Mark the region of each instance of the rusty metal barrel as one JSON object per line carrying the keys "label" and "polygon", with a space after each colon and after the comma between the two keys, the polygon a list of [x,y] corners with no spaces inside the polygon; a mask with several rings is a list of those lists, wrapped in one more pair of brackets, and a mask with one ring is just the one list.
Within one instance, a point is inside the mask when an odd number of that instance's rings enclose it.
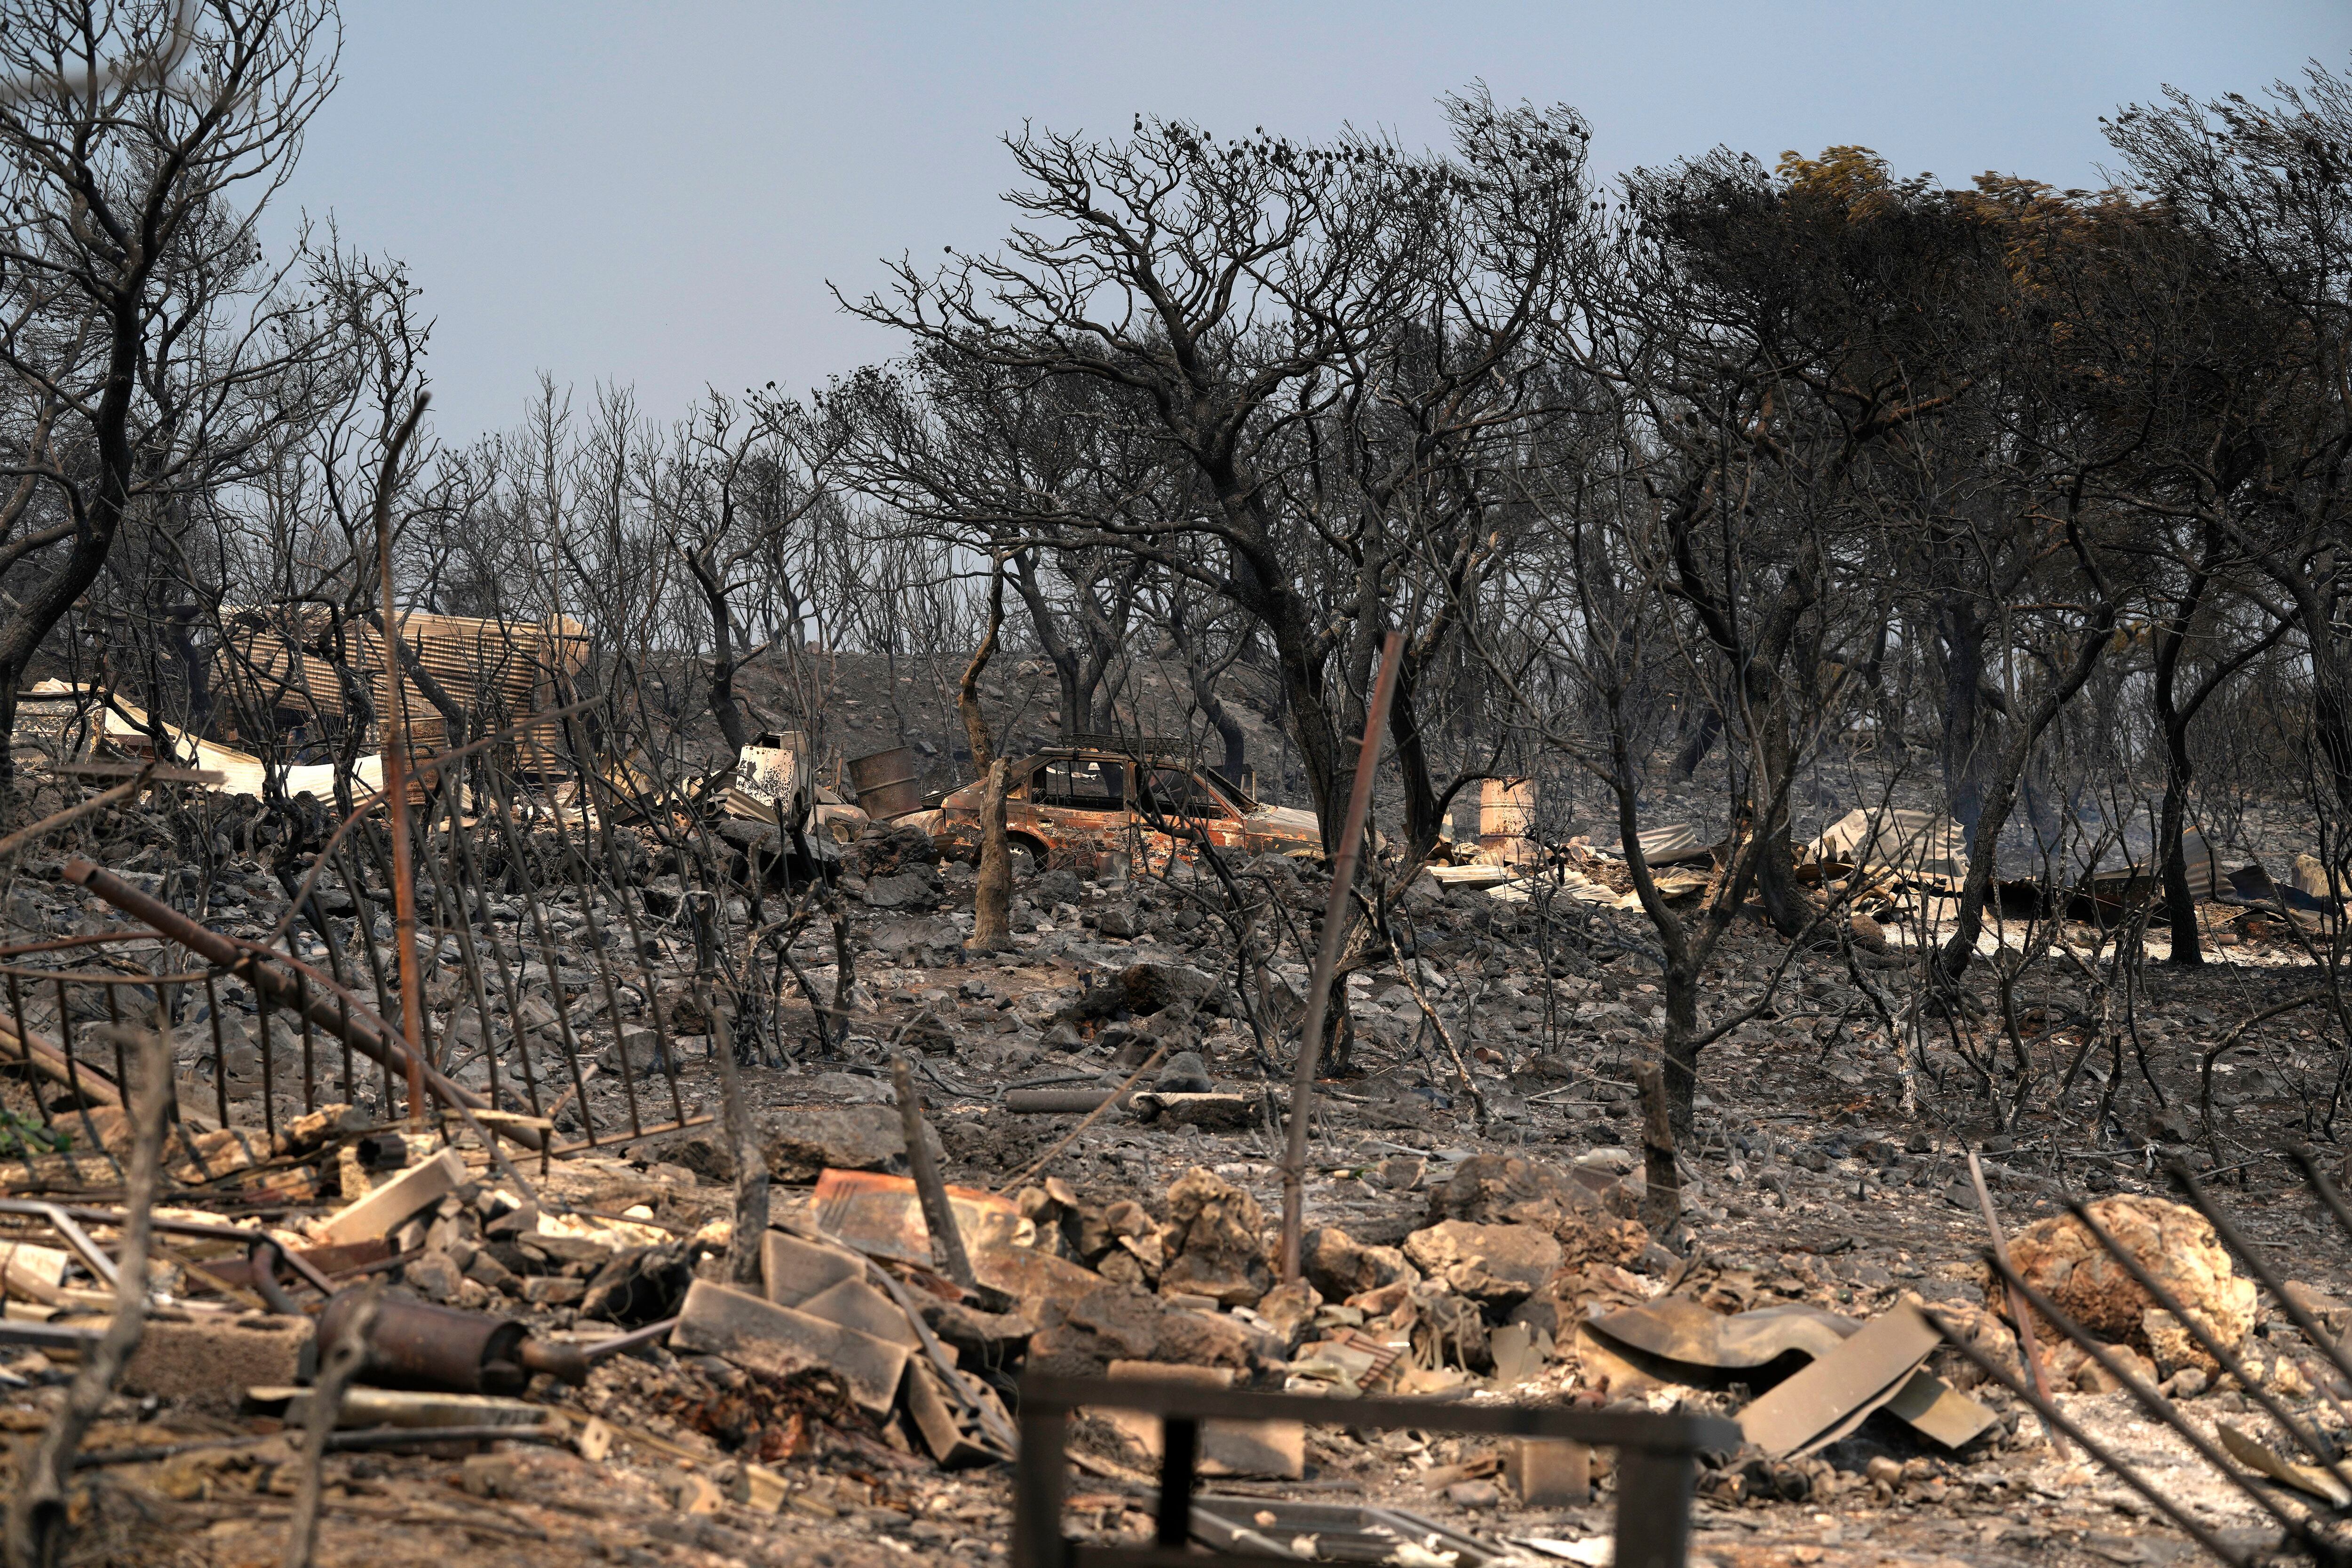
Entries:
{"label": "rusty metal barrel", "polygon": [[1538,795],[1535,781],[1524,779],[1491,779],[1482,781],[1479,809],[1478,840],[1482,850],[1492,858],[1511,863],[1531,857],[1534,850],[1533,834]]}
{"label": "rusty metal barrel", "polygon": [[848,760],[848,777],[860,808],[876,821],[889,821],[916,810],[920,803],[919,764],[913,749],[900,747]]}

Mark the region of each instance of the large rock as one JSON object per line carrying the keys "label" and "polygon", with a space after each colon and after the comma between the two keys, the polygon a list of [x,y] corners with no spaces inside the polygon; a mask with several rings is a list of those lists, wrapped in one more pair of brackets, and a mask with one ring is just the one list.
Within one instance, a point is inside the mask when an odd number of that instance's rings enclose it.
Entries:
{"label": "large rock", "polygon": [[867,936],[875,952],[893,960],[918,947],[950,948],[960,946],[963,935],[950,919],[940,915],[923,917],[895,916],[875,922]]}
{"label": "large rock", "polygon": [[1247,1192],[1197,1166],[1173,1184],[1168,1192],[1170,1220],[1161,1236],[1168,1261],[1160,1275],[1160,1291],[1206,1295],[1227,1306],[1254,1304],[1276,1283],[1262,1239],[1265,1220],[1258,1203]]}
{"label": "large rock", "polygon": [[[1111,984],[1092,987],[1056,1014],[1057,1020],[1079,1023],[1109,1019],[1121,1014],[1140,1019],[1173,1010],[1181,1022],[1205,1006],[1216,1011],[1220,983],[1209,974],[1187,965],[1145,961],[1127,967]],[[1115,932],[1105,926],[1106,935],[1133,935],[1126,930]]]}
{"label": "large rock", "polygon": [[1650,1236],[1640,1222],[1611,1213],[1598,1194],[1564,1171],[1517,1156],[1480,1154],[1462,1162],[1449,1180],[1432,1189],[1428,1218],[1434,1223],[1453,1219],[1482,1225],[1528,1225],[1549,1233],[1563,1249],[1560,1266],[1575,1269],[1591,1264],[1627,1265],[1643,1256]]}
{"label": "large rock", "polygon": [[1339,1228],[1322,1227],[1307,1232],[1302,1244],[1302,1269],[1308,1281],[1328,1300],[1340,1301],[1398,1282],[1419,1283],[1421,1275],[1396,1247],[1361,1245]]}
{"label": "large rock", "polygon": [[1164,1309],[1155,1298],[1113,1287],[1106,1287],[1070,1305],[1065,1315],[1066,1322],[1095,1336],[1104,1359],[1150,1360],[1157,1353]]}
{"label": "large rock", "polygon": [[[2095,1336],[2144,1352],[2167,1374],[2193,1365],[2211,1375],[2220,1370],[2179,1322],[2162,1309],[2069,1213],[2034,1222],[2009,1242],[2013,1262],[2023,1280]],[[2222,1344],[2235,1348],[2253,1327],[2258,1306],[2255,1284],[2241,1276],[2207,1220],[2191,1208],[2153,1197],[2116,1196],[2089,1205],[2092,1218]],[[1997,1311],[2007,1311],[2007,1293],[1987,1270],[1986,1297]]]}
{"label": "large rock", "polygon": [[864,893],[864,900],[869,906],[878,910],[929,909],[939,902],[940,891],[934,881],[913,872],[904,872],[892,875],[876,875],[867,879]]}
{"label": "large rock", "polygon": [[[903,1169],[907,1152],[898,1109],[892,1104],[795,1105],[762,1113],[758,1120],[764,1155],[772,1178],[787,1182],[813,1182],[823,1169],[869,1170]],[[935,1132],[925,1132],[937,1158],[945,1159]]]}
{"label": "large rock", "polygon": [[1485,1225],[1450,1218],[1412,1234],[1404,1243],[1403,1256],[1433,1281],[1458,1294],[1482,1301],[1507,1303],[1523,1299],[1544,1286],[1562,1265],[1563,1246],[1547,1230],[1527,1224]]}

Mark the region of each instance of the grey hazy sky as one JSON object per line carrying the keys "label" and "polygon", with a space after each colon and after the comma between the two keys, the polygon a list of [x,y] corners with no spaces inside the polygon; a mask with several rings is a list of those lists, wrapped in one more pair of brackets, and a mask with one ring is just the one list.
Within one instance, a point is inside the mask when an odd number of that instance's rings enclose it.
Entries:
{"label": "grey hazy sky", "polygon": [[1965,0],[1962,4],[1580,1],[1545,5],[1412,3],[784,5],[349,0],[341,87],[314,128],[277,228],[289,233],[292,208],[335,215],[346,243],[406,259],[437,324],[431,356],[439,434],[455,441],[516,423],[541,370],[582,390],[601,380],[633,385],[648,413],[672,419],[708,384],[730,392],[772,380],[795,389],[897,350],[889,336],[841,316],[824,284],[858,293],[879,281],[878,257],[984,244],[1002,232],[1009,162],[996,138],[1021,122],[1116,134],[1139,111],[1191,118],[1223,134],[1255,128],[1316,139],[1353,121],[1423,143],[1440,135],[1435,97],[1481,78],[1501,98],[1574,104],[1592,124],[1596,166],[1612,172],[1724,144],[1764,158],[1853,141],[1955,183],[1987,169],[2088,185],[2105,152],[2096,119],[2170,82],[2200,95],[2256,90],[2315,56],[2340,70],[2352,56],[2352,6],[2340,0]]}

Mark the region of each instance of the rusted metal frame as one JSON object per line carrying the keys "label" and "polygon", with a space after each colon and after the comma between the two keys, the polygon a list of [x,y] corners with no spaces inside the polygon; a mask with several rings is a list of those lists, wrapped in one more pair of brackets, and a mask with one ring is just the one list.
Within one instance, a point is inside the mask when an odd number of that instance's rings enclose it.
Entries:
{"label": "rusted metal frame", "polygon": [[[2019,1292],[2013,1288],[2010,1291],[2012,1316],[2017,1327],[2017,1335],[2032,1387],[2047,1395],[2049,1383],[2044,1373],[2038,1336]],[[1976,1151],[1969,1149],[1967,1158],[1972,1183],[1990,1237],[1991,1249],[2005,1272],[2010,1260],[2006,1239]],[[2064,1452],[2055,1432],[2044,1422],[2044,1429],[2058,1452]]]}
{"label": "rusted metal frame", "polygon": [[[67,977],[60,975],[56,983],[60,1041],[64,1051],[68,1090],[75,1101],[75,1107],[91,1145],[113,1167],[118,1180],[125,1176],[120,1163],[105,1146],[89,1114],[87,1098],[81,1091],[79,1067],[74,1050]],[[78,1163],[75,1176],[79,1179]]]}
{"label": "rusted metal frame", "polygon": [[1331,882],[1321,937],[1308,988],[1304,1030],[1298,1045],[1282,1177],[1281,1278],[1286,1285],[1300,1280],[1305,1164],[1315,1079],[1329,993],[1353,905],[1350,894],[1359,849],[1375,781],[1378,760],[1402,655],[1403,639],[1400,632],[1386,633],[1381,668],[1362,736],[1348,808],[1331,864]]}
{"label": "rusted metal frame", "polygon": [[[390,993],[383,967],[382,956],[373,930],[373,920],[364,891],[364,883],[355,852],[346,844],[341,870],[352,896],[357,925],[360,930],[380,1014],[390,1011]],[[390,1120],[394,1099],[390,1064],[379,1061],[381,1075],[381,1094],[384,1118]]]}
{"label": "rusted metal frame", "polygon": [[[1734,1451],[1740,1443],[1738,1427],[1721,1418],[1537,1406],[1449,1405],[1390,1399],[1333,1401],[1318,1396],[1249,1391],[1156,1380],[1081,1380],[1030,1376],[1021,1379],[1019,1463],[1014,1479],[1013,1538],[1009,1568],[1065,1568],[1073,1559],[1072,1544],[1061,1534],[1067,1421],[1079,1407],[1131,1409],[1161,1416],[1164,1430],[1208,1419],[1256,1422],[1278,1421],[1560,1439],[1620,1449],[1614,1559],[1631,1568],[1677,1568],[1687,1560],[1690,1500],[1701,1451]],[[1171,1441],[1164,1445],[1153,1547],[1088,1549],[1087,1561],[1107,1564],[1172,1563],[1188,1531],[1197,1447]],[[1169,1540],[1180,1500],[1187,1528]]]}
{"label": "rusted metal frame", "polygon": [[[462,972],[471,994],[486,1062],[488,1099],[492,1107],[498,1106],[499,1099],[497,1043],[492,1029],[479,958],[473,937],[473,911],[466,906],[462,894],[467,883],[457,880],[458,894],[451,897]],[[462,824],[454,800],[460,785],[453,781],[448,783],[452,802],[449,809],[450,857],[455,858],[455,843],[462,835]],[[438,899],[446,891],[441,871],[441,857],[429,857],[428,862]]]}
{"label": "rusted metal frame", "polygon": [[[307,998],[308,1013],[323,1027],[335,1027],[331,1020],[357,1016],[345,1037],[354,1047],[394,1070],[404,1070],[415,1061],[388,1022],[307,962],[254,942],[213,932],[88,862],[77,859],[65,869],[67,877],[129,915],[143,920],[190,950],[244,977],[257,992],[269,988],[280,1005],[293,1005],[294,975],[307,975],[311,982],[341,998],[347,1007],[331,1011],[316,997]],[[481,1098],[416,1062],[419,1077],[440,1100],[469,1121]],[[541,1141],[536,1129],[508,1128],[508,1135],[533,1148]],[[494,1160],[504,1159],[487,1133],[483,1134]]]}
{"label": "rusted metal frame", "polygon": [[[385,799],[381,789],[358,801],[353,810],[342,820],[314,859],[290,903],[289,912],[268,938],[271,942],[283,936],[315,887],[317,881],[362,819]],[[513,738],[521,732],[593,706],[597,699],[590,698],[566,708],[531,716],[480,737],[456,749],[436,754],[434,760],[435,770],[446,773],[451,764],[493,747],[501,741]]]}
{"label": "rusted metal frame", "polygon": [[2296,1144],[2286,1151],[2301,1169],[2308,1183],[2349,1239],[2352,1239],[2352,1207],[2321,1168],[2316,1157],[2307,1146]]}
{"label": "rusted metal frame", "polygon": [[2168,1162],[2168,1172],[2192,1205],[2212,1226],[2226,1247],[2239,1257],[2263,1287],[2278,1301],[2284,1312],[2306,1339],[2322,1353],[2346,1380],[2352,1383],[2352,1362],[2306,1308],[2284,1289],[2284,1282],[2257,1248],[2238,1228],[2230,1217],[2214,1204],[2184,1161],[2177,1159]]}
{"label": "rusted metal frame", "polygon": [[[19,973],[11,968],[5,975],[7,994],[17,1040],[23,1058],[29,1071],[32,1060],[31,1039],[25,1021]],[[36,1087],[32,1096],[44,1131],[53,1129],[53,1118],[46,1100]]]}
{"label": "rusted metal frame", "polygon": [[605,1000],[605,1011],[614,1040],[628,1113],[631,1140],[643,1136],[643,1123],[629,1054],[622,1041],[624,1032],[616,989],[603,945],[601,929],[595,915],[593,894],[584,873],[585,854],[573,855],[560,805],[552,812],[560,856],[572,873],[570,880],[580,900],[583,919],[588,933],[593,966]]}
{"label": "rusted metal frame", "polygon": [[[310,903],[312,922],[325,946],[331,974],[338,986],[348,986],[341,944],[323,906],[317,902],[316,884],[328,858],[323,851],[297,889],[299,895],[290,905],[287,915],[264,943],[272,942],[284,936],[289,954],[299,955],[299,949],[290,932],[305,903]],[[312,1021],[306,1011],[302,1015],[306,1113],[317,1110],[313,1064]],[[352,1048],[338,1036],[341,1048],[341,1101],[349,1103],[353,1098]],[[351,894],[355,915],[364,922],[364,904],[355,886],[346,890]]]}
{"label": "rusted metal frame", "polygon": [[[521,895],[540,946],[542,963],[548,971],[550,994],[558,1017],[559,1039],[571,1076],[587,1146],[597,1146],[597,1134],[581,1067],[577,1040],[571,1020],[568,1002],[561,977],[561,966],[548,925],[545,911],[529,868],[528,845],[517,827],[505,781],[500,778],[492,790],[510,868],[520,883]],[[548,1142],[553,1144],[551,1126]]]}
{"label": "rusted metal frame", "polygon": [[115,1031],[109,1038],[113,1049],[115,1070],[114,1081],[119,1085],[128,1084],[128,1080],[124,1051],[121,1030],[122,1021],[120,1008],[118,988],[111,985],[102,987],[109,1015],[109,1021]]}
{"label": "rusted metal frame", "polygon": [[[486,926],[488,946],[499,969],[502,995],[506,1003],[509,1031],[519,1058],[528,1103],[533,1116],[541,1114],[538,1082],[530,1054],[518,989],[493,921]],[[486,902],[488,895],[474,852],[472,834],[453,836],[459,862],[458,873],[461,885],[481,890]],[[490,1049],[487,1009],[483,1011],[485,1046],[491,1055],[490,1080],[493,1100],[497,1097],[498,1081],[495,1051]],[[494,764],[485,760],[482,771],[487,772]],[[477,1007],[484,1007],[478,996]]]}
{"label": "rusted metal frame", "polygon": [[[645,1128],[643,1136],[654,1136],[694,1127],[716,1124],[719,1118],[710,1113],[691,1116],[674,1124],[656,1124]],[[596,1144],[584,1138],[579,1141],[557,1145],[551,1144],[548,1153],[551,1157],[560,1158],[588,1152],[593,1149],[612,1147],[611,1140]]]}
{"label": "rusted metal frame", "polygon": [[[671,1049],[671,1038],[661,1009],[658,981],[645,953],[645,939],[614,845],[611,821],[614,811],[595,804],[596,825],[613,889],[629,935],[632,961],[645,982],[647,1014],[654,1028],[658,1059],[662,1062],[673,1104],[673,1120],[683,1121],[686,1114],[677,1076],[678,1054]],[[580,779],[583,794],[593,806],[595,784],[604,783],[608,797],[615,792],[594,768],[585,764],[585,755],[571,720],[567,717],[561,726]],[[588,829],[583,817],[583,832],[585,838]]]}
{"label": "rusted metal frame", "polygon": [[411,748],[400,656],[400,624],[396,611],[393,574],[390,509],[391,458],[413,430],[425,401],[420,396],[397,436],[379,479],[373,510],[382,612],[383,710],[383,741],[381,752],[388,818],[394,915],[394,941],[403,1037],[406,1045],[407,1120],[419,1132],[424,1128],[425,1069],[422,982],[415,947],[415,894],[407,799]]}
{"label": "rusted metal frame", "polygon": [[[0,946],[0,959],[29,956],[35,954],[68,950],[94,946],[125,946],[130,941],[149,941],[163,946],[163,939],[123,932],[97,932],[31,943]],[[33,977],[47,978],[54,970],[18,969],[18,973]]]}
{"label": "rusted metal frame", "polygon": [[2166,1516],[2208,1552],[2234,1568],[2251,1568],[2252,1560],[2245,1553],[2231,1547],[2131,1465],[2099,1442],[2064,1415],[2053,1401],[2026,1386],[1989,1355],[1976,1348],[1959,1330],[1932,1307],[1922,1307],[1922,1313],[1956,1350],[2011,1395],[2032,1406],[2043,1419],[2055,1425],[2091,1457]]}
{"label": "rusted metal frame", "polygon": [[298,972],[296,976],[297,998],[296,1011],[300,1023],[301,1063],[304,1110],[306,1114],[314,1113],[318,1108],[316,1089],[313,1021],[309,1015],[308,977]]}
{"label": "rusted metal frame", "polygon": [[270,1031],[271,998],[267,988],[256,984],[254,989],[257,1004],[257,1030],[258,1056],[261,1076],[261,1102],[266,1133],[274,1145],[277,1134],[274,1101],[274,1052]]}
{"label": "rusted metal frame", "polygon": [[221,1019],[221,1004],[214,974],[207,972],[205,982],[207,1003],[207,1018],[214,1052],[214,1074],[215,1086],[216,1119],[223,1128],[230,1125],[224,1033]]}
{"label": "rusted metal frame", "polygon": [[[2239,1472],[2235,1466],[2158,1391],[2145,1385],[2109,1354],[2106,1347],[2039,1291],[2031,1287],[2008,1260],[1988,1249],[1983,1255],[2010,1289],[2075,1344],[2107,1375],[2120,1384],[2150,1416],[2179,1433],[2196,1452],[2255,1504],[2311,1549],[2321,1552],[2326,1547],[2304,1518],[2288,1511]],[[2301,1425],[2289,1418],[2283,1425],[2308,1448]]]}

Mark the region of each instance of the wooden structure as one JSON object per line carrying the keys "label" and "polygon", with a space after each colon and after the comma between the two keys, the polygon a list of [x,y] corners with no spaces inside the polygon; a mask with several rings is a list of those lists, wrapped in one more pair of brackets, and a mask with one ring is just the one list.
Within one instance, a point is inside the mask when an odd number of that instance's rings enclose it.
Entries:
{"label": "wooden structure", "polygon": [[[237,737],[253,741],[331,742],[343,737],[358,713],[369,720],[362,745],[373,749],[383,743],[374,716],[383,687],[383,641],[373,624],[319,606],[240,608],[224,612],[225,640],[214,662],[222,717],[266,716],[270,733]],[[543,622],[502,621],[412,612],[401,617],[400,639],[438,693],[461,709],[470,732],[478,735],[562,706],[590,656],[586,629],[564,616]],[[404,659],[400,689],[414,748],[423,758],[451,746],[450,721]],[[562,737],[552,722],[523,731],[515,740],[515,766],[526,774],[568,772]]]}

